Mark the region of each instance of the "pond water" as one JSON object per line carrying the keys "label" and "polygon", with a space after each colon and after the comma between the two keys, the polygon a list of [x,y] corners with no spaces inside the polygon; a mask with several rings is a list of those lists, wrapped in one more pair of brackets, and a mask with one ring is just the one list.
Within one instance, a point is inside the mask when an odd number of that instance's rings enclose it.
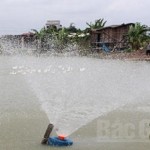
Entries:
{"label": "pond water", "polygon": [[[46,128],[49,123],[50,122],[54,124],[54,134],[64,134],[71,137],[76,144],[68,149],[88,149],[81,146],[85,143],[85,139],[80,138],[80,134],[76,138],[76,134],[80,129],[80,133],[87,135],[87,143],[90,143],[89,136],[91,140],[96,138],[96,133],[92,135],[90,130],[85,133],[84,128],[87,128],[90,123],[97,118],[105,115],[111,112],[124,107],[137,104],[146,101],[150,98],[150,66],[149,62],[138,62],[114,60],[104,60],[82,57],[45,57],[23,56],[1,56],[0,59],[0,133],[0,149],[7,150],[32,150],[53,149],[47,146],[42,146],[40,143]],[[94,142],[95,148],[98,149],[98,145]]]}

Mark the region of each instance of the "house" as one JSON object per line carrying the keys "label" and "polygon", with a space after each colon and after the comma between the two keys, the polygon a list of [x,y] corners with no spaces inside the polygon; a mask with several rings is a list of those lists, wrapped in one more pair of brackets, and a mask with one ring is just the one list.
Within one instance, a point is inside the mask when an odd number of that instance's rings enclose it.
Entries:
{"label": "house", "polygon": [[54,26],[58,29],[62,28],[61,27],[60,22],[60,20],[48,20],[46,24],[46,28],[50,28],[50,27]]}
{"label": "house", "polygon": [[135,24],[131,23],[128,23],[128,24],[115,25],[104,27],[100,29],[93,29],[91,32],[91,42],[92,50],[94,50],[98,51],[103,50],[107,52],[111,51],[112,50],[116,50],[114,49],[120,50],[125,49],[128,45],[127,34],[130,26]]}

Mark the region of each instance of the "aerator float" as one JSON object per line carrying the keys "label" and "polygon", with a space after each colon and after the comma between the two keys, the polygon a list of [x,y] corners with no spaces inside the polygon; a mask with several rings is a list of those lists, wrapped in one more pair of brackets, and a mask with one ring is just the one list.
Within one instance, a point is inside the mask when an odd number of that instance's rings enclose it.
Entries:
{"label": "aerator float", "polygon": [[50,135],[52,131],[54,126],[52,125],[54,124],[49,124],[44,135],[44,137],[41,142],[41,144],[47,144],[51,146],[69,146],[73,145],[73,141],[68,138],[67,137],[63,135],[59,135],[56,137],[50,137]]}

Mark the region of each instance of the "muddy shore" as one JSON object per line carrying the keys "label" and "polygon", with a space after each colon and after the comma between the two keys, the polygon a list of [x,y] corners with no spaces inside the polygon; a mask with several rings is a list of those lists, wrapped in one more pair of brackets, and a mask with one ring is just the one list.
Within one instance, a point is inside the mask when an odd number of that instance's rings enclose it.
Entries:
{"label": "muddy shore", "polygon": [[98,55],[99,58],[104,59],[115,59],[124,60],[128,60],[139,61],[137,60],[142,61],[150,61],[150,56],[146,55],[146,54],[145,50],[136,50],[138,51],[128,52],[122,52],[124,51],[120,52],[112,52],[108,53],[100,52]]}

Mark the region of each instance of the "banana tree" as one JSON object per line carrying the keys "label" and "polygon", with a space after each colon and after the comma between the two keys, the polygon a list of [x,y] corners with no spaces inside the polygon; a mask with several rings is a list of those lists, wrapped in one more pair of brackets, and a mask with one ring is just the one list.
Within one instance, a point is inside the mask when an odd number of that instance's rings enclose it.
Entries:
{"label": "banana tree", "polygon": [[97,21],[96,19],[94,23],[90,22],[91,23],[86,23],[90,29],[99,29],[104,27],[107,21],[104,21],[104,19],[98,19]]}
{"label": "banana tree", "polygon": [[63,50],[66,46],[68,41],[68,32],[64,29],[66,28],[61,28],[63,29],[59,29],[56,33],[55,31],[55,36],[52,38],[55,39],[55,44],[57,48],[58,53],[59,52],[62,52],[62,48]]}
{"label": "banana tree", "polygon": [[147,31],[149,30],[147,26],[146,25],[142,25],[139,23],[134,24],[136,25],[131,25],[129,28],[128,35],[128,39],[132,49],[134,50],[138,50],[141,46],[142,47],[144,42],[147,42],[145,41],[149,38],[146,34]]}
{"label": "banana tree", "polygon": [[50,27],[52,28],[43,28],[39,31],[35,30],[37,29],[32,29],[33,33],[34,31],[36,41],[37,49],[43,49],[41,50],[46,49],[48,48],[48,41],[53,38],[55,38],[56,34],[56,32],[57,32],[55,27]]}
{"label": "banana tree", "polygon": [[36,40],[36,45],[37,49],[41,49],[43,46],[42,45],[44,44],[42,44],[44,40],[44,38],[46,34],[45,28],[43,28],[39,31],[35,29],[32,29],[33,33],[34,31],[35,42]]}

